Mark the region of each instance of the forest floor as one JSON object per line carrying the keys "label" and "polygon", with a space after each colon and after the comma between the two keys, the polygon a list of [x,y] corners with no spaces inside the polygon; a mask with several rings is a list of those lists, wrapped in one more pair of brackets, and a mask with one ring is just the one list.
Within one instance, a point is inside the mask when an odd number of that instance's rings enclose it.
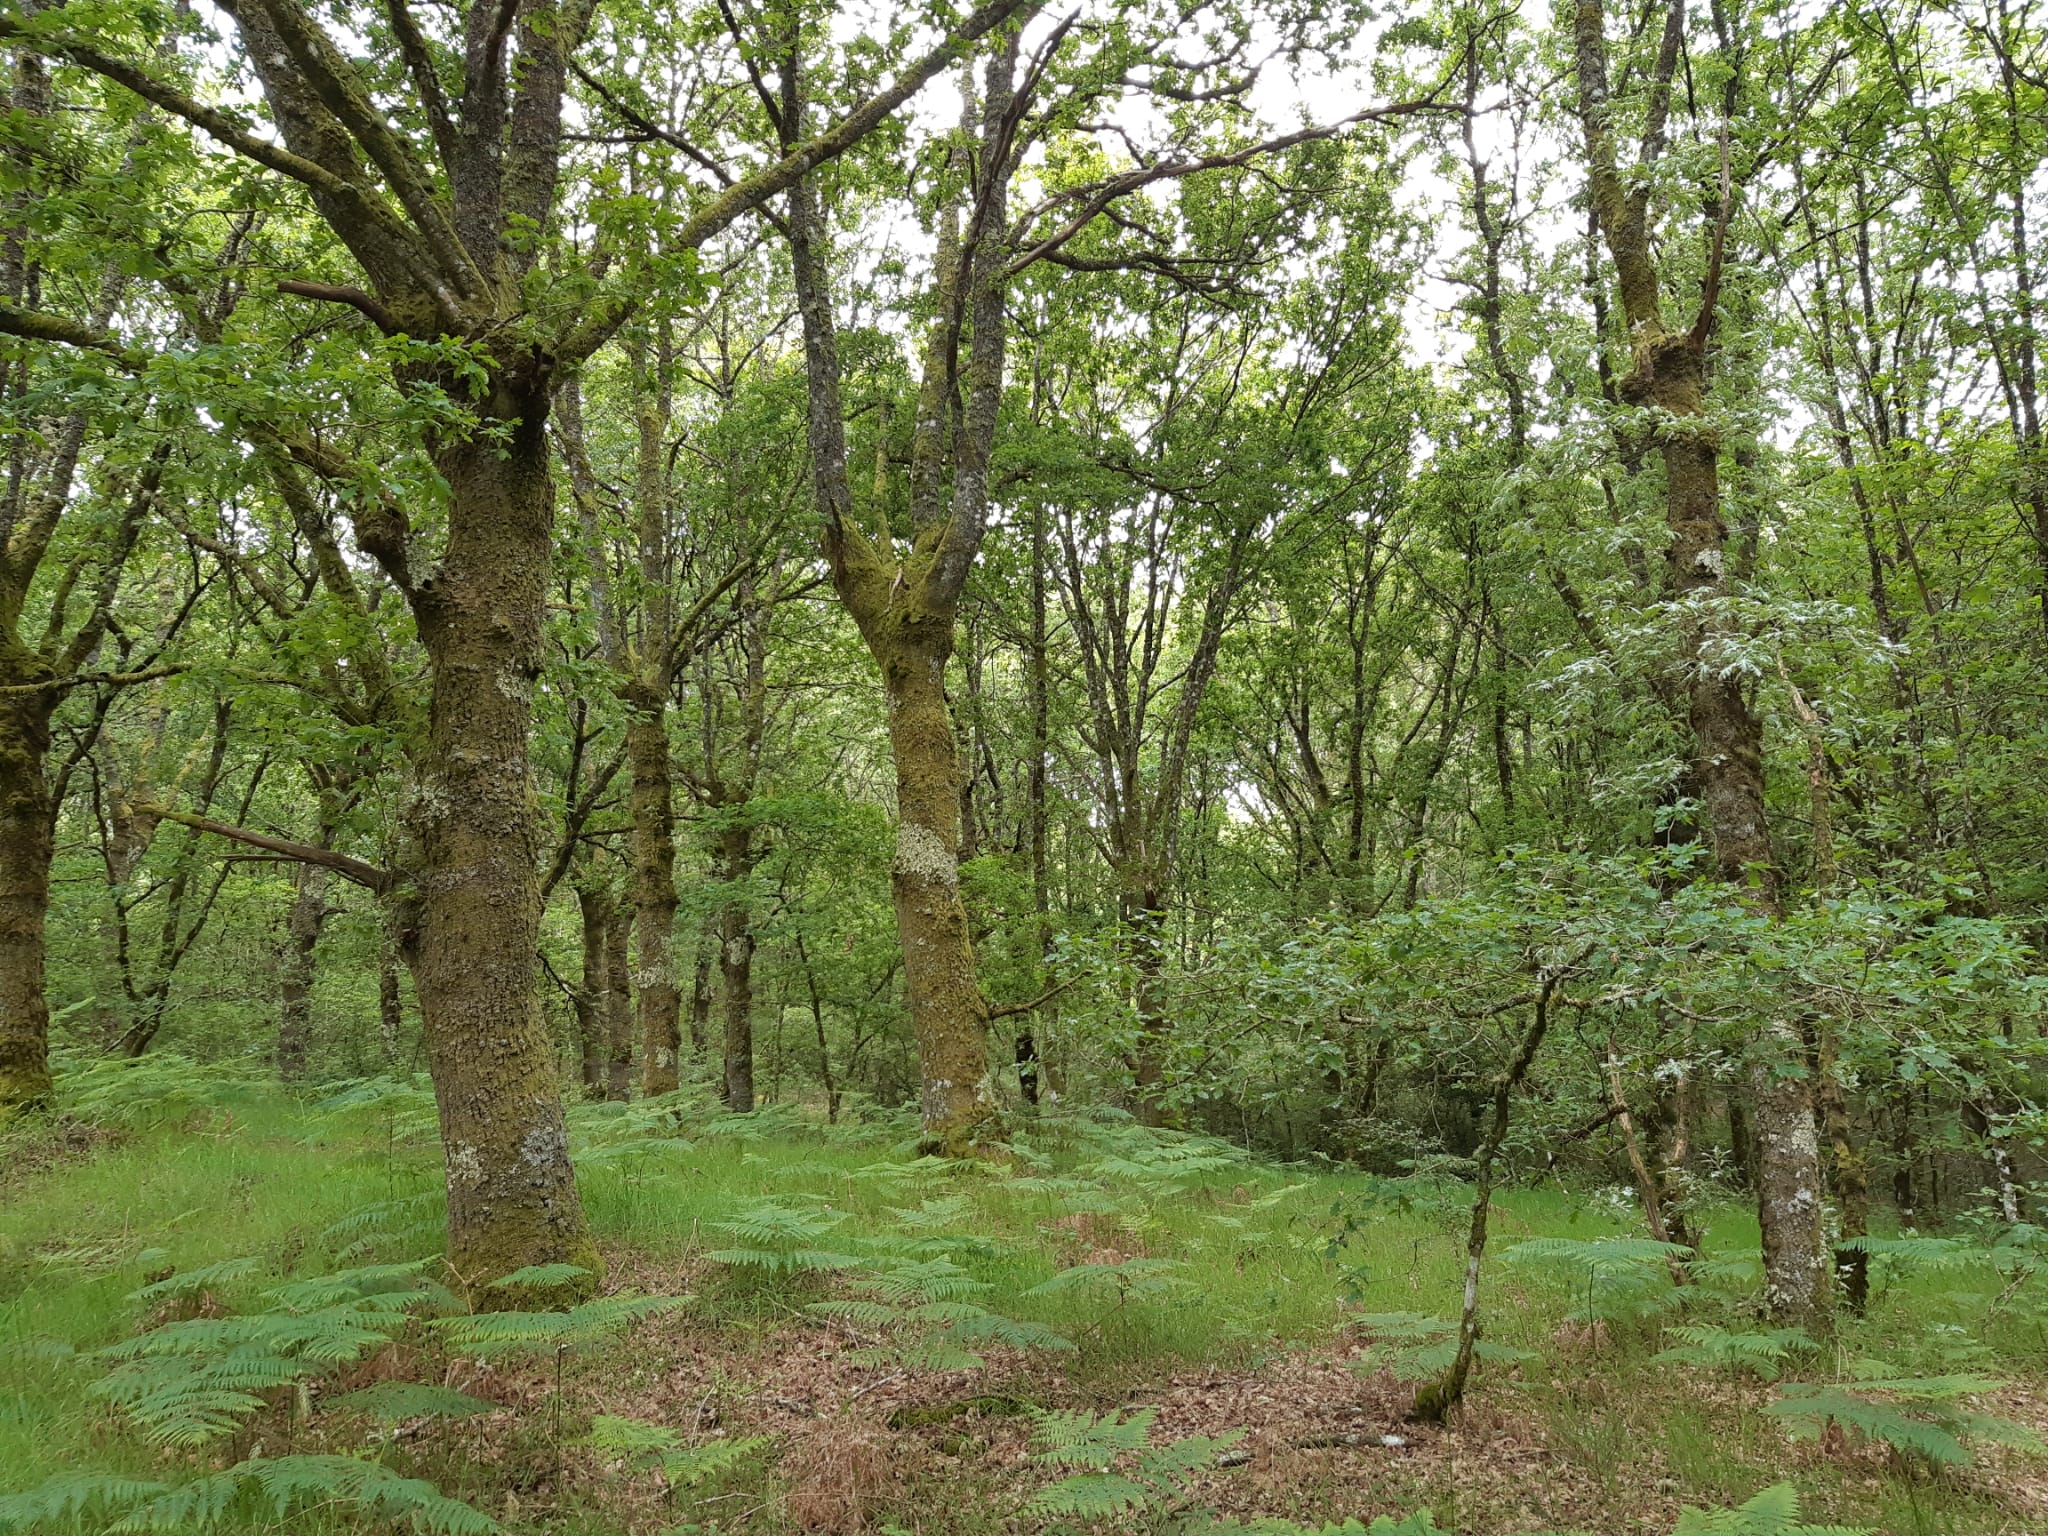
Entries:
{"label": "forest floor", "polygon": [[[1797,1485],[1803,1517],[1904,1536],[2035,1536],[2048,1529],[2048,1458],[1987,1443],[1941,1471],[1834,1425],[1799,1441],[1770,1410],[1779,1386],[1699,1351],[1744,1330],[1755,1227],[1734,1204],[1704,1210],[1707,1279],[1675,1299],[1663,1263],[1589,1246],[1636,1230],[1620,1201],[1554,1185],[1500,1195],[1485,1286],[1487,1337],[1505,1357],[1481,1362],[1463,1410],[1443,1429],[1407,1421],[1432,1319],[1455,1316],[1468,1189],[1257,1164],[1218,1148],[1085,1121],[1042,1128],[1012,1164],[967,1170],[911,1161],[897,1129],[821,1127],[793,1113],[693,1119],[683,1130],[605,1105],[578,1112],[582,1190],[610,1264],[605,1289],[689,1299],[603,1337],[471,1358],[416,1327],[300,1394],[286,1389],[217,1444],[156,1451],[93,1391],[94,1351],[172,1315],[132,1296],[148,1279],[246,1257],[248,1271],[182,1299],[179,1317],[235,1314],[283,1278],[432,1253],[439,1163],[421,1090],[408,1087],[326,1110],[239,1088],[198,1106],[175,1097],[128,1129],[14,1134],[0,1181],[0,1496],[86,1469],[168,1481],[248,1455],[367,1451],[522,1532],[631,1536],[666,1531],[974,1536],[1062,1529],[1182,1530],[1205,1519],[1325,1522],[1428,1510],[1447,1533],[1670,1533],[1685,1506],[1727,1507],[1776,1482]],[[1799,1381],[1985,1375],[1968,1408],[2048,1433],[2048,1298],[1962,1244],[1878,1259],[1871,1305],[1824,1350],[1779,1363]],[[1153,1447],[1194,1435],[1243,1437],[1134,1512],[1090,1523],[1027,1507],[1068,1470],[1033,1455],[1041,1410],[1150,1410]],[[481,1400],[469,1416],[373,1424],[333,1402],[378,1381],[432,1382]],[[917,1323],[911,1307],[939,1291],[996,1315],[988,1344]],[[636,1419],[681,1459],[661,1462],[594,1419]],[[876,1285],[946,1254],[922,1297]],[[248,1529],[372,1529],[315,1512]],[[1034,1323],[1074,1346],[1029,1348]],[[1691,1338],[1695,1360],[1658,1357]]]}

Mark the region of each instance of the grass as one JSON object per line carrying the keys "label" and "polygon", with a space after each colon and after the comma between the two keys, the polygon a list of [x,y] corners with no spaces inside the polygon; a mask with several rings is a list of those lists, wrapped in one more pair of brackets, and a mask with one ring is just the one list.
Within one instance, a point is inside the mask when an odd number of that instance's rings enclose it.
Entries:
{"label": "grass", "polygon": [[[1680,1503],[1726,1505],[1788,1478],[1800,1486],[1808,1515],[1910,1536],[2015,1536],[2048,1523],[2028,1461],[2005,1454],[1936,1476],[1852,1443],[1791,1446],[1759,1380],[1656,1362],[1676,1314],[1631,1309],[1629,1286],[1578,1260],[1514,1262],[1517,1242],[1637,1235],[1624,1210],[1555,1185],[1500,1194],[1486,1283],[1488,1338],[1532,1353],[1516,1367],[1482,1366],[1461,1422],[1441,1434],[1402,1429],[1398,1388],[1362,1355],[1358,1313],[1455,1314],[1467,1190],[1257,1164],[1215,1148],[1082,1121],[1043,1126],[1010,1162],[962,1168],[913,1161],[901,1122],[829,1129],[781,1111],[746,1120],[693,1110],[680,1128],[635,1110],[590,1105],[576,1115],[583,1197],[618,1282],[695,1294],[692,1304],[612,1342],[479,1368],[410,1336],[390,1353],[395,1369],[490,1398],[499,1412],[413,1428],[377,1454],[525,1532],[897,1530],[940,1536],[1037,1530],[1017,1513],[1035,1483],[1021,1451],[1029,1422],[971,1412],[898,1433],[884,1427],[891,1404],[931,1406],[1003,1391],[1068,1408],[1162,1403],[1161,1429],[1245,1427],[1267,1438],[1255,1466],[1202,1480],[1198,1500],[1228,1512],[1321,1520],[1433,1507],[1447,1528],[1482,1536],[1568,1524],[1593,1532],[1668,1531]],[[118,1137],[60,1153],[50,1136],[16,1131],[0,1211],[0,1495],[86,1468],[172,1481],[221,1459],[156,1453],[86,1390],[98,1369],[79,1355],[134,1333],[149,1308],[127,1298],[150,1277],[250,1255],[261,1262],[210,1302],[235,1311],[284,1278],[333,1271],[363,1232],[328,1232],[364,1207],[436,1190],[440,1165],[423,1090],[394,1088],[327,1111],[229,1078],[141,1105]],[[767,1276],[704,1261],[737,1211],[769,1197],[831,1222],[825,1245],[872,1261],[877,1243],[943,1239],[988,1309],[1058,1331],[1076,1348],[949,1374],[853,1365],[850,1342],[806,1305],[846,1289],[826,1275]],[[1895,1374],[1988,1371],[2015,1384],[2001,1410],[2024,1413],[2048,1354],[2037,1298],[1975,1250],[1917,1267],[1907,1256],[1882,1260],[1871,1310],[1799,1370],[1830,1379],[1861,1357],[1881,1358]],[[768,1434],[775,1446],[663,1499],[654,1474],[576,1446],[598,1412],[661,1423],[695,1446],[718,1434]],[[361,1421],[294,1410],[286,1395],[228,1443],[234,1453],[361,1448]],[[1753,1249],[1755,1222],[1731,1204],[1704,1212],[1709,1255]],[[1692,1295],[1686,1312],[1742,1327],[1748,1289],[1728,1279]],[[369,1256],[410,1259],[434,1252],[432,1232],[393,1233]],[[270,1529],[363,1529],[340,1516],[294,1516]],[[1305,1444],[1324,1422],[1361,1426],[1350,1445]],[[1569,1323],[1590,1301],[1598,1326]]]}

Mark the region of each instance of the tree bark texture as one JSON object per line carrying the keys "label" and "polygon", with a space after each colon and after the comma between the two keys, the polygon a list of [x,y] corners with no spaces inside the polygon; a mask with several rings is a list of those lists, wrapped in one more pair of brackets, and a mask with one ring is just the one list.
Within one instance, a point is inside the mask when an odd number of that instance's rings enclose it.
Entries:
{"label": "tree bark texture", "polygon": [[[45,932],[50,893],[53,823],[46,773],[54,695],[38,693],[0,693],[0,1114],[48,1106],[52,1087],[48,1056],[49,1017],[45,993]],[[0,652],[0,683],[17,684],[27,659]],[[0,632],[0,648],[14,649],[9,637]]]}
{"label": "tree bark texture", "polygon": [[724,1099],[734,1112],[751,1112],[755,1107],[752,958],[755,949],[749,884],[754,860],[752,826],[742,821],[719,833],[719,873],[729,892],[720,913],[719,935],[724,1021]]}
{"label": "tree bark texture", "polygon": [[449,1267],[472,1293],[516,1268],[549,1263],[577,1264],[595,1278],[603,1265],[586,1229],[569,1155],[562,1100],[536,986],[540,912],[536,815],[531,797],[529,749],[533,689],[539,672],[553,508],[545,428],[549,391],[501,375],[482,415],[508,429],[503,442],[480,437],[450,446],[437,457],[451,493],[447,551],[438,571],[415,592],[414,606],[431,669],[429,727],[407,816],[414,895],[406,952],[416,980],[448,1171]]}
{"label": "tree bark texture", "polygon": [[329,871],[315,864],[299,864],[296,869],[296,892],[288,914],[280,992],[280,1011],[276,1055],[279,1077],[288,1084],[303,1079],[307,1069],[312,1035],[312,1003],[317,945],[329,912],[327,897]]}

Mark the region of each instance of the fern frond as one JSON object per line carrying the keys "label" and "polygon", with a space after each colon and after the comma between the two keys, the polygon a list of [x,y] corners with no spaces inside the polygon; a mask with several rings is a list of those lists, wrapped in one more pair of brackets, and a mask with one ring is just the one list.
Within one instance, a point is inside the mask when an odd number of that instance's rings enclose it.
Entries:
{"label": "fern frond", "polygon": [[676,1451],[662,1458],[660,1464],[664,1477],[674,1487],[692,1487],[725,1474],[772,1444],[772,1438],[764,1436],[747,1436],[708,1442]]}
{"label": "fern frond", "polygon": [[180,1272],[129,1293],[125,1299],[131,1302],[149,1302],[167,1298],[188,1296],[243,1279],[261,1267],[262,1260],[255,1256],[244,1256]]}
{"label": "fern frond", "polygon": [[347,1504],[383,1520],[403,1520],[427,1536],[492,1536],[501,1529],[493,1519],[467,1504],[444,1495],[429,1482],[404,1477],[375,1462],[341,1456],[299,1455],[251,1460],[146,1498],[108,1529],[114,1533],[170,1531],[214,1526],[240,1507],[280,1520],[304,1504]]}
{"label": "fern frond", "polygon": [[1090,1412],[1045,1411],[1034,1415],[1033,1460],[1049,1464],[1103,1468],[1108,1466],[1118,1455],[1144,1450],[1158,1409],[1146,1407],[1124,1414],[1115,1411],[1100,1415]]}
{"label": "fern frond", "polygon": [[1088,1472],[1067,1477],[1041,1490],[1028,1501],[1025,1507],[1030,1513],[1084,1520],[1104,1519],[1145,1507],[1152,1500],[1151,1490],[1144,1485],[1114,1472]]}
{"label": "fern frond", "polygon": [[111,1474],[63,1473],[27,1491],[0,1497],[0,1532],[22,1532],[66,1522],[75,1525],[92,1516],[106,1515],[166,1491],[164,1484]]}

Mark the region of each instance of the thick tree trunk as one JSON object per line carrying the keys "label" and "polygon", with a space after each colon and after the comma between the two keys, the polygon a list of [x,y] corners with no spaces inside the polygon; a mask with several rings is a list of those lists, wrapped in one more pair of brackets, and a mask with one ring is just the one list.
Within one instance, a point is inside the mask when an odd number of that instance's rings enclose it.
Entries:
{"label": "thick tree trunk", "polygon": [[605,930],[605,959],[608,985],[605,1024],[607,1068],[605,1080],[605,1097],[621,1103],[631,1099],[634,1038],[635,1034],[629,947],[635,920],[635,908],[622,902],[614,906]]}
{"label": "thick tree trunk", "polygon": [[311,1013],[317,944],[329,912],[327,897],[329,871],[319,865],[299,864],[296,873],[297,892],[289,912],[280,995],[280,1011],[276,1053],[278,1074],[285,1083],[297,1082],[305,1076],[311,1040]]}
{"label": "thick tree trunk", "polygon": [[1765,1270],[1765,1301],[1772,1320],[1779,1325],[1804,1327],[1819,1337],[1829,1331],[1829,1253],[1824,1239],[1819,1140],[1807,1077],[1775,1069],[1773,1063],[1795,1061],[1804,1051],[1791,1027],[1779,1023],[1766,1031],[1766,1051],[1749,1066],[1758,1142],[1757,1191]]}
{"label": "thick tree trunk", "polygon": [[[53,819],[45,770],[52,696],[32,693],[0,693],[0,1119],[18,1110],[47,1106],[52,1088],[48,1057],[49,1018],[45,993],[45,935],[53,844]],[[0,665],[0,683],[22,682],[21,666]]]}
{"label": "thick tree trunk", "polygon": [[754,857],[751,826],[743,823],[721,831],[719,847],[720,872],[730,891],[721,912],[719,930],[724,1012],[724,1096],[728,1107],[736,1112],[750,1112],[755,1108],[752,961],[755,945],[751,922],[751,901],[747,893]]}
{"label": "thick tree trunk", "polygon": [[649,1097],[672,1091],[679,1085],[680,1003],[673,950],[673,930],[678,904],[674,872],[673,780],[664,711],[658,706],[636,708],[629,722],[627,738],[632,822],[634,925],[637,964],[632,977],[638,988],[638,1024],[642,1057],[642,1094]]}
{"label": "thick tree trunk", "polygon": [[919,644],[920,636],[900,632],[890,641],[870,641],[882,668],[897,781],[898,839],[890,876],[912,1016],[920,1053],[923,1145],[944,1156],[966,1156],[998,1118],[987,1048],[988,1007],[979,984],[958,873],[960,837],[960,769],[942,684],[952,625],[945,624],[943,641]]}
{"label": "thick tree trunk", "polygon": [[[443,564],[414,593],[414,607],[432,673],[429,726],[407,819],[413,900],[406,952],[414,974],[446,1157],[450,1269],[475,1299],[492,1280],[523,1267],[562,1262],[588,1270],[587,1280],[564,1291],[592,1290],[603,1264],[588,1234],[569,1157],[561,1089],[536,987],[540,905],[528,743],[535,681],[539,673],[552,519],[545,385],[518,387],[502,375],[483,415],[511,430],[451,446],[438,459],[452,496]],[[497,1305],[532,1300],[514,1289],[488,1293]]]}

